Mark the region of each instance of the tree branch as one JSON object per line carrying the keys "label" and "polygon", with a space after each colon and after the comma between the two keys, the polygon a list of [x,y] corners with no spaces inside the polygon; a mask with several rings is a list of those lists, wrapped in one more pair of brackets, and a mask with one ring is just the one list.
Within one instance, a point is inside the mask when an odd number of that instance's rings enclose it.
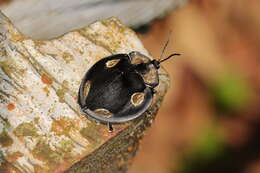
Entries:
{"label": "tree branch", "polygon": [[133,50],[148,54],[134,32],[123,25],[115,18],[96,22],[82,29],[70,32],[58,38],[50,40],[33,40],[22,35],[1,12],[0,17],[0,115],[0,172],[20,172],[24,173],[39,172],[102,172],[105,168],[106,172],[125,172],[139,145],[139,140],[143,135],[144,130],[150,126],[169,84],[167,75],[164,71],[160,71],[160,83],[157,94],[150,109],[139,119],[126,124],[116,125],[114,133],[109,133],[106,126],[97,124],[87,119],[84,115],[80,114],[79,107],[77,103],[77,93],[81,79],[86,71],[98,60],[109,55],[117,53],[128,53]]}

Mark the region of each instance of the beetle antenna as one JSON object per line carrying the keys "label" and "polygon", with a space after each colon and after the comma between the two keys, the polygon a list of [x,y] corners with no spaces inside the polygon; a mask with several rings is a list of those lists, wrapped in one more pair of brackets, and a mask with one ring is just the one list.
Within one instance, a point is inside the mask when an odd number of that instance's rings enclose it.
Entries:
{"label": "beetle antenna", "polygon": [[171,34],[172,31],[170,30],[167,40],[167,41],[163,48],[162,52],[158,61],[160,61],[161,60],[164,53],[169,43]]}
{"label": "beetle antenna", "polygon": [[158,61],[160,62],[158,63],[161,63],[169,59],[174,56],[180,56],[182,54],[177,53],[175,53],[170,55],[166,58]]}

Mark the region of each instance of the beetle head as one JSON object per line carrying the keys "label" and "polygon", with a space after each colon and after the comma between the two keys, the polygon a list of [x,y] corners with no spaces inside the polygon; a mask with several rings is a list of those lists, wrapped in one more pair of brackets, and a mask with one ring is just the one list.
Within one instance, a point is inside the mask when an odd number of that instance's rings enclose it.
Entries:
{"label": "beetle head", "polygon": [[160,68],[160,63],[161,63],[169,59],[174,56],[179,56],[182,54],[175,53],[173,54],[172,54],[165,58],[160,60],[161,59],[157,60],[152,60],[151,62],[157,70],[158,69]]}

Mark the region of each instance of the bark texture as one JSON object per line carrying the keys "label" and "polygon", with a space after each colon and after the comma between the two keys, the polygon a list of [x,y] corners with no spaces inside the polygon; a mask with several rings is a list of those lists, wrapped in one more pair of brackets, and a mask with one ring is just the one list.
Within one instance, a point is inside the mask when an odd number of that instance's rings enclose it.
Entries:
{"label": "bark texture", "polygon": [[137,150],[141,138],[146,128],[150,126],[169,84],[167,74],[161,69],[160,74],[160,84],[152,105],[144,115],[135,121],[124,124],[114,126],[115,132],[109,133],[106,126],[91,121],[81,114],[77,102],[77,93],[83,75],[94,63],[104,57],[118,53],[128,53],[134,50],[149,56],[142,44],[133,31],[123,25],[115,18],[99,21],[79,30],[72,31],[58,38],[50,40],[33,40],[21,34],[4,15],[0,12],[0,135],[0,172],[43,173],[48,172],[53,173],[66,172],[125,172]]}

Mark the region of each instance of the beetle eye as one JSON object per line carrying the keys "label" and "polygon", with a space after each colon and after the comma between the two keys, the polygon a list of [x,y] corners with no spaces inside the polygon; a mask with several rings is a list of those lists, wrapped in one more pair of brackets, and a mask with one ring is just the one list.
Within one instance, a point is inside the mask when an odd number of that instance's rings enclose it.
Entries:
{"label": "beetle eye", "polygon": [[160,62],[156,60],[154,60],[151,62],[156,69],[159,69],[160,67]]}

